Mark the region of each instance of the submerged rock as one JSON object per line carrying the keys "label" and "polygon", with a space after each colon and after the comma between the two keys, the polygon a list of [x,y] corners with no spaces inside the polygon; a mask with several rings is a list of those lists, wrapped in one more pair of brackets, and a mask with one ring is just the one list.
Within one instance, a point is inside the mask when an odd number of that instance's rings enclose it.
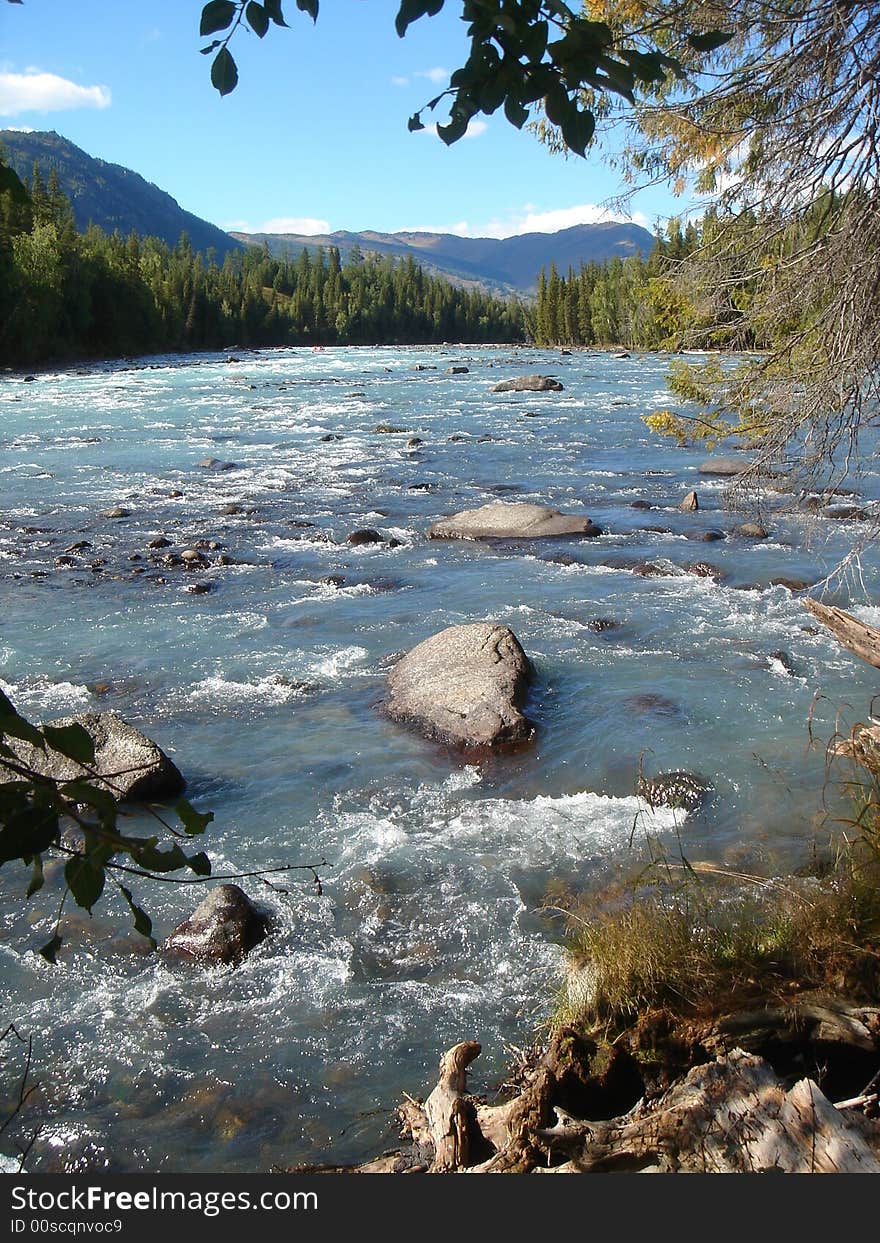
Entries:
{"label": "submerged rock", "polygon": [[359,529],[348,535],[348,543],[355,546],[359,546],[374,543],[385,543],[384,538],[380,533],[372,529]]}
{"label": "submerged rock", "polygon": [[590,537],[601,534],[601,529],[588,518],[583,516],[565,515],[554,509],[524,502],[497,502],[488,503],[475,509],[462,511],[431,526],[427,538],[464,539],[499,538],[522,539],[580,535]]}
{"label": "submerged rock", "polygon": [[[110,792],[121,801],[161,800],[179,794],[185,786],[184,778],[171,759],[146,735],[114,713],[108,712],[56,719],[50,723],[54,728],[78,724],[93,738],[95,752],[94,764],[87,766],[98,775],[94,778],[78,763],[51,749],[45,752],[24,742],[7,738],[7,743],[19,759],[37,772],[56,781],[85,779]],[[0,763],[0,782],[11,779]]]}
{"label": "submerged rock", "polygon": [[383,709],[392,720],[413,724],[425,735],[460,747],[494,747],[531,738],[535,727],[520,711],[531,675],[531,665],[514,633],[507,627],[491,620],[449,627],[418,644],[396,664],[388,679],[388,697]]}
{"label": "submerged rock", "polygon": [[736,528],[736,534],[744,538],[759,539],[764,539],[768,537],[768,532],[761,524],[754,522],[747,522]]}
{"label": "submerged rock", "polygon": [[562,391],[564,387],[561,382],[552,377],[540,375],[526,375],[498,382],[491,388],[490,392],[514,392],[529,391],[533,392]]}
{"label": "submerged rock", "polygon": [[238,961],[267,936],[267,922],[237,885],[223,884],[213,889],[197,907],[191,916],[178,925],[165,941],[163,948],[176,954],[201,961],[228,964]]}
{"label": "submerged rock", "polygon": [[687,811],[695,810],[713,788],[711,783],[699,775],[683,771],[672,771],[659,774],[652,778],[641,776],[638,781],[637,792],[652,808],[664,807],[681,809]]}
{"label": "submerged rock", "polygon": [[125,518],[131,515],[131,510],[121,506],[117,506],[101,512],[100,517],[108,519],[114,519]]}

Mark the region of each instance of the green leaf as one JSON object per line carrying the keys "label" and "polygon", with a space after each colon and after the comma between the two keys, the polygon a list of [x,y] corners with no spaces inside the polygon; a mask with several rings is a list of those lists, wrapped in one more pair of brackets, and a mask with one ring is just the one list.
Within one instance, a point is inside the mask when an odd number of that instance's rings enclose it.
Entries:
{"label": "green leaf", "polygon": [[69,860],[64,869],[65,880],[72,895],[77,904],[90,912],[102,894],[105,882],[105,875],[103,864],[97,867],[92,865],[92,855],[78,855]]}
{"label": "green leaf", "polygon": [[202,37],[227,28],[231,23],[236,13],[237,6],[234,0],[212,0],[203,7],[199,32]]}
{"label": "green leaf", "polygon": [[4,822],[0,831],[0,865],[13,860],[28,858],[41,853],[56,842],[60,832],[58,814],[52,808],[40,807],[28,803],[19,810],[4,816]]}
{"label": "green leaf", "polygon": [[422,123],[420,113],[416,112],[408,120],[407,127],[410,132],[420,131],[425,129],[425,125]]}
{"label": "green leaf", "polygon": [[733,32],[725,32],[717,30],[700,34],[687,35],[687,43],[695,50],[701,52],[711,52],[731,41],[735,37]]}
{"label": "green leaf", "polygon": [[56,932],[52,938],[43,946],[37,951],[41,956],[52,965],[56,965],[56,955],[63,942],[61,936]]}
{"label": "green leaf", "polygon": [[235,89],[238,81],[238,75],[236,63],[226,47],[220,50],[212,63],[211,72],[211,81],[222,97]]}
{"label": "green leaf", "polygon": [[35,727],[15,713],[9,714],[3,713],[0,717],[0,736],[14,736],[42,750],[45,750],[45,740],[41,732]]}
{"label": "green leaf", "polygon": [[440,12],[443,6],[444,0],[402,0],[395,21],[395,28],[400,37],[404,36],[409,25],[413,22],[426,15],[433,16]]}
{"label": "green leaf", "polygon": [[437,125],[437,134],[446,145],[451,145],[462,137],[467,130],[469,117],[461,113],[453,115],[447,125]]}
{"label": "green leaf", "polygon": [[187,861],[189,867],[197,876],[211,876],[211,861],[205,852],[200,852],[189,857]]}
{"label": "green leaf", "polygon": [[298,10],[308,13],[312,17],[313,21],[317,21],[319,6],[319,0],[296,0]]}
{"label": "green leaf", "polygon": [[135,903],[130,890],[119,883],[118,886],[134,917],[134,927],[136,931],[148,939],[153,949],[157,949],[157,942],[153,936],[151,919],[141,907]]}
{"label": "green leaf", "polygon": [[63,784],[60,788],[61,794],[66,798],[76,803],[85,804],[97,810],[101,817],[114,824],[118,806],[117,801],[108,791],[83,781],[71,781]]}
{"label": "green leaf", "polygon": [[51,749],[82,765],[91,765],[95,758],[95,746],[93,738],[80,724],[73,723],[65,726],[44,725],[42,731]]}
{"label": "green leaf", "polygon": [[507,120],[520,130],[527,120],[529,115],[528,109],[511,96],[508,96],[504,104],[504,112]]}
{"label": "green leaf", "polygon": [[174,809],[183,826],[186,833],[191,836],[201,835],[214,818],[214,812],[198,813],[186,799],[181,799],[176,805]]}
{"label": "green leaf", "polygon": [[584,156],[586,148],[593,136],[595,129],[595,119],[591,113],[572,109],[571,113],[561,123],[562,136],[566,146],[577,154]]}
{"label": "green leaf", "polygon": [[263,0],[263,5],[273,23],[279,26],[286,27],[287,23],[284,19],[282,11],[281,0]]}
{"label": "green leaf", "polygon": [[263,5],[252,0],[247,4],[245,12],[246,19],[252,30],[257,34],[259,38],[263,38],[267,32],[269,27],[269,16]]}
{"label": "green leaf", "polygon": [[44,879],[42,857],[36,854],[33,859],[32,868],[32,876],[26,892],[26,898],[29,899],[43,887]]}

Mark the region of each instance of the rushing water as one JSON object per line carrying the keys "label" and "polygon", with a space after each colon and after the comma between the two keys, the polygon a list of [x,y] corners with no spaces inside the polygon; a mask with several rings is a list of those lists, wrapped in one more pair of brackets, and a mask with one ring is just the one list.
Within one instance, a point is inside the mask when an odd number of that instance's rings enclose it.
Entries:
{"label": "rushing water", "polygon": [[[768,584],[777,575],[816,581],[834,566],[864,528],[778,509],[787,496],[767,495],[768,541],[741,539],[723,505],[724,481],[696,473],[705,451],[684,451],[648,432],[639,416],[669,405],[665,359],[450,347],[273,351],[154,360],[0,381],[0,686],[36,720],[84,710],[117,710],[174,754],[192,801],[217,813],[205,841],[218,871],[327,860],[321,895],[295,872],[286,896],[253,879],[244,885],[272,914],[272,935],[238,967],[207,970],[143,952],[119,902],[67,915],[65,946],[54,969],[31,952],[49,936],[61,883],[53,863],[45,891],[24,908],[22,874],[3,875],[2,1019],[33,1035],[40,1090],[28,1120],[42,1124],[30,1167],[241,1171],[363,1154],[386,1141],[389,1110],[402,1090],[426,1091],[442,1049],[468,1036],[484,1043],[474,1082],[487,1089],[503,1071],[507,1042],[526,1044],[551,1004],[560,966],[559,921],[539,909],[554,890],[599,885],[633,858],[633,828],[695,858],[768,872],[804,861],[816,833],[825,777],[821,748],[808,749],[808,722],[816,694],[815,736],[830,737],[838,704],[865,718],[874,676],[811,623],[797,592]],[[531,749],[473,764],[385,720],[379,710],[389,659],[445,625],[488,617],[512,626],[538,669],[528,710],[540,729]],[[532,500],[593,517],[607,532],[595,541],[524,544],[426,541],[425,530],[436,517],[496,499]],[[633,794],[640,761],[648,772],[685,768],[711,778],[716,794],[699,814],[647,813]],[[187,593],[193,573],[148,565],[147,542],[159,534],[181,547],[213,539],[233,563],[197,572],[210,594]],[[152,885],[140,891],[161,937],[194,906],[194,890]],[[566,386],[561,393],[491,395],[492,382],[525,371],[554,372]],[[837,585],[837,596],[870,618],[876,557],[862,557],[863,583]],[[645,579],[626,566],[646,559],[674,569],[707,560],[727,574],[721,581],[682,572]],[[400,543],[352,547],[346,535],[365,525]],[[724,542],[696,543],[685,532],[725,529]],[[691,486],[700,492],[699,514],[677,510]],[[861,494],[876,497],[879,480],[868,472]],[[235,464],[224,470],[199,467],[207,456]],[[121,504],[129,518],[99,516]]]}

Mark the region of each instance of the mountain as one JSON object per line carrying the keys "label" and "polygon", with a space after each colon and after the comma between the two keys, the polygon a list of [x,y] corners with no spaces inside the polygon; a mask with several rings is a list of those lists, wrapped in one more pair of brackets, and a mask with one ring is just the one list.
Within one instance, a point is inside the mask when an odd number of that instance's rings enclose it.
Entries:
{"label": "mountain", "polygon": [[78,229],[85,230],[92,222],[106,231],[158,236],[173,247],[185,231],[196,251],[214,250],[220,262],[228,251],[265,243],[273,257],[297,256],[304,247],[312,253],[319,247],[337,246],[344,259],[356,245],[362,252],[413,260],[430,274],[442,277],[467,288],[478,288],[497,295],[534,294],[540,269],[554,263],[561,275],[586,263],[650,252],[654,242],[652,234],[635,223],[614,222],[578,225],[553,233],[530,233],[501,239],[461,237],[449,234],[417,232],[340,231],[324,235],[228,233],[182,209],[172,197],[130,169],[92,157],[56,132],[0,131],[10,165],[21,178],[29,178],[36,160],[45,180],[55,168],[61,187],[71,200]]}
{"label": "mountain", "polygon": [[493,292],[529,294],[535,291],[540,270],[554,262],[561,274],[592,261],[603,263],[615,256],[623,258],[639,252],[647,255],[654,243],[654,237],[645,229],[633,223],[610,222],[578,225],[553,233],[530,233],[502,239],[462,237],[448,234],[424,233],[337,232],[319,236],[290,234],[247,234],[235,232],[230,235],[245,244],[267,245],[272,256],[296,255],[304,248],[313,251],[319,246],[337,246],[344,258],[355,245],[363,251],[403,258],[411,257],[425,269],[461,284],[479,285]]}
{"label": "mountain", "polygon": [[71,201],[77,228],[83,232],[92,222],[111,234],[116,229],[125,237],[133,230],[141,236],[155,235],[174,247],[184,231],[188,234],[194,250],[204,252],[213,247],[220,262],[228,251],[241,249],[241,244],[221,229],[186,211],[168,194],[129,169],[91,156],[55,132],[26,132],[0,129],[0,137],[10,165],[22,179],[30,179],[35,160],[39,164],[43,178],[47,180],[52,169],[56,170],[61,188]]}

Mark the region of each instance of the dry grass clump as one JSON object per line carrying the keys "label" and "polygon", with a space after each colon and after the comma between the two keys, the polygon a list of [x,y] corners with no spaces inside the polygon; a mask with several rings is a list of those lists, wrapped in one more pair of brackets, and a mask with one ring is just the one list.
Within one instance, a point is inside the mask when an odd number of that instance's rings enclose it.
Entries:
{"label": "dry grass clump", "polygon": [[601,910],[586,919],[572,916],[568,975],[556,1018],[559,1023],[585,1025],[626,1023],[648,1009],[664,1007],[680,1014],[702,1012],[761,996],[784,994],[792,989],[833,988],[846,991],[850,997],[876,1001],[880,992],[880,854],[862,839],[841,848],[834,866],[822,880],[770,882],[731,894],[720,889],[717,880],[688,870],[686,881],[674,888],[657,888],[614,910]]}

